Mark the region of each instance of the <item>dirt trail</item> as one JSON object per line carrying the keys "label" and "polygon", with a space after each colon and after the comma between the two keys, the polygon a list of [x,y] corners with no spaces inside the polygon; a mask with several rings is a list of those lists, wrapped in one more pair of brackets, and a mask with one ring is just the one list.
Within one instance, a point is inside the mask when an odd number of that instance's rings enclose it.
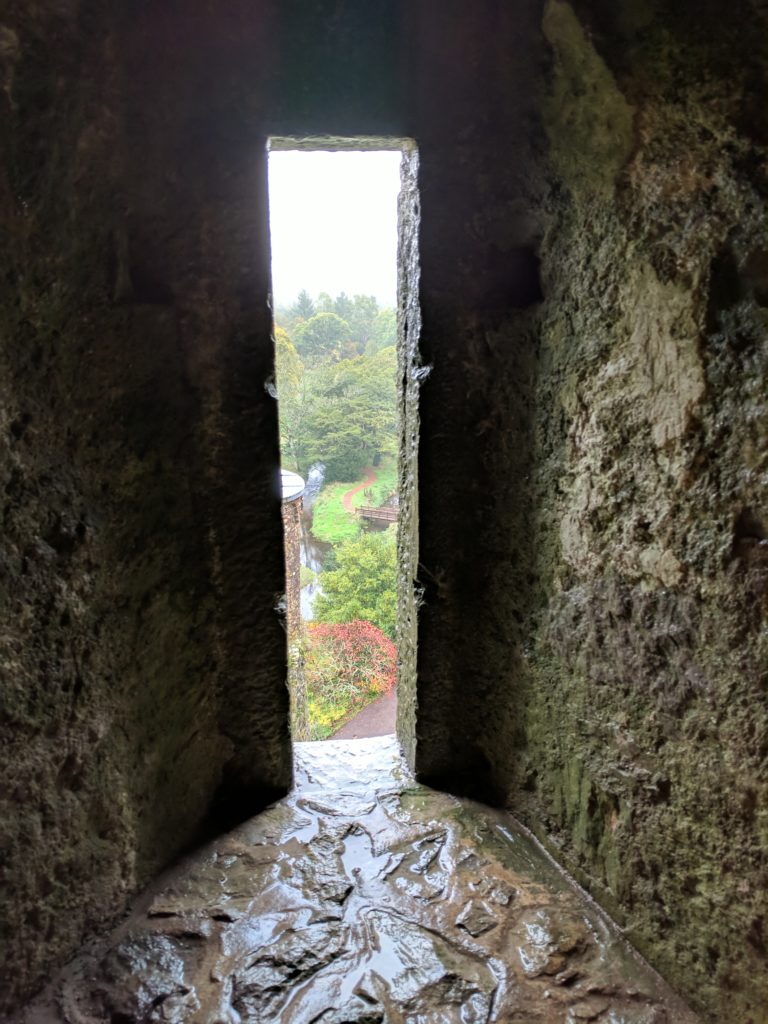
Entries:
{"label": "dirt trail", "polygon": [[371,466],[365,469],[366,477],[363,481],[345,493],[342,497],[342,503],[345,510],[351,514],[354,514],[354,507],[352,503],[353,496],[359,492],[375,483],[378,477],[375,471]]}

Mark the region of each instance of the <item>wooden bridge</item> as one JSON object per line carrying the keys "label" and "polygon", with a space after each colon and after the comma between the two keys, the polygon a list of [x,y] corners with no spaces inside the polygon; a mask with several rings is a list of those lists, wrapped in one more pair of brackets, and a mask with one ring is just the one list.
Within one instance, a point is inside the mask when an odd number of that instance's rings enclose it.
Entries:
{"label": "wooden bridge", "polygon": [[382,507],[378,508],[367,506],[361,506],[356,509],[357,515],[365,519],[376,522],[387,522],[389,523],[396,522],[398,518],[398,507]]}

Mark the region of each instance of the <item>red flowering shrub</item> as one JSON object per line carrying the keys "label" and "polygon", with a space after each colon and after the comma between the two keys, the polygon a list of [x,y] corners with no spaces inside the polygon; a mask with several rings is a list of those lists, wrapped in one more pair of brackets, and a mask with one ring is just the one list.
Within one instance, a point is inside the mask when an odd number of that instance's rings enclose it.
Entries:
{"label": "red flowering shrub", "polygon": [[311,651],[316,660],[330,661],[334,675],[342,676],[361,691],[372,691],[378,694],[391,691],[395,684],[397,652],[395,645],[381,630],[368,621],[355,620],[349,623],[333,624],[308,624],[307,637]]}
{"label": "red flowering shrub", "polygon": [[310,720],[313,736],[327,735],[352,714],[379,695],[392,690],[395,684],[397,652],[395,645],[384,633],[370,622],[356,620],[348,623],[332,624],[307,623],[305,631],[304,674],[306,685]]}

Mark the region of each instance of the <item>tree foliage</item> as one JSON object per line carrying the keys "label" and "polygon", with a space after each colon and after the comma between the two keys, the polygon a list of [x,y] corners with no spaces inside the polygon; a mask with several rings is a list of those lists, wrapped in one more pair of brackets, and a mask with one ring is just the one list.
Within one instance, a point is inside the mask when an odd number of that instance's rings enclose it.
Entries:
{"label": "tree foliage", "polygon": [[315,302],[306,290],[302,290],[291,307],[279,307],[275,315],[276,322],[287,330],[297,343],[297,347],[303,352],[302,334],[308,330],[314,335],[318,325],[309,326],[309,321],[322,314],[333,314],[343,321],[346,327],[341,329],[339,349],[343,358],[356,355],[371,354],[396,343],[396,315],[394,309],[380,308],[375,296],[358,294],[351,298],[342,292],[334,299],[327,293],[321,293]]}
{"label": "tree foliage", "polygon": [[275,331],[276,374],[278,378],[278,388],[282,382],[288,391],[297,388],[304,371],[303,364],[287,332],[282,328],[278,326]]}
{"label": "tree foliage", "polygon": [[307,411],[306,394],[305,368],[286,331],[280,327],[275,327],[276,376],[278,395],[278,409],[282,460],[285,465],[289,465],[298,470],[300,463],[305,416]]}
{"label": "tree foliage", "polygon": [[303,457],[309,464],[320,459],[326,464],[326,480],[354,480],[363,468],[371,463],[376,455],[394,452],[396,445],[395,353],[393,349],[386,349],[372,357],[360,356],[324,367],[311,377],[312,396],[311,405],[306,417],[306,433]]}
{"label": "tree foliage", "polygon": [[[379,455],[394,452],[396,444],[396,400],[394,339],[396,318],[393,310],[380,310],[374,296],[355,295],[352,299],[342,293],[334,300],[325,293],[314,300],[303,290],[291,310],[282,312],[293,325],[290,335],[279,325],[275,333],[281,443],[284,463],[304,474],[313,462],[322,461],[326,467],[326,480],[352,480]],[[313,313],[306,319],[301,313]],[[340,311],[350,318],[341,318]]]}
{"label": "tree foliage", "polygon": [[347,344],[351,339],[351,331],[348,323],[335,313],[322,312],[301,323],[295,329],[294,334],[296,347],[307,366],[316,366],[323,362],[334,362],[344,357]]}
{"label": "tree foliage", "polygon": [[396,553],[395,530],[391,528],[381,533],[363,533],[357,538],[339,545],[336,551],[336,569],[322,574],[322,592],[315,598],[314,611],[316,620],[321,623],[342,623],[362,619],[374,624],[388,636],[394,639],[396,599]]}
{"label": "tree foliage", "polygon": [[334,624],[308,623],[306,632],[307,648],[305,663],[311,677],[318,674],[321,679],[336,676],[348,681],[351,687],[364,694],[371,693],[375,695],[392,691],[396,678],[396,649],[394,644],[383,632],[370,622],[362,620],[356,620],[346,623]]}
{"label": "tree foliage", "polygon": [[395,310],[391,309],[379,310],[371,325],[369,337],[365,347],[366,354],[373,354],[385,348],[395,345],[397,331]]}
{"label": "tree foliage", "polygon": [[325,463],[327,481],[352,480],[379,455],[394,452],[396,445],[395,351],[391,347],[371,356],[362,356],[310,365],[305,365],[285,331],[277,327],[275,334],[281,444],[284,462],[304,474],[315,460]]}
{"label": "tree foliage", "polygon": [[315,315],[316,311],[315,305],[309,293],[303,288],[297,298],[297,300],[291,310],[292,314],[297,321],[305,321],[310,319]]}
{"label": "tree foliage", "polygon": [[348,296],[343,292],[338,295],[334,301],[334,312],[342,319],[349,323],[351,323],[355,305],[355,301]]}

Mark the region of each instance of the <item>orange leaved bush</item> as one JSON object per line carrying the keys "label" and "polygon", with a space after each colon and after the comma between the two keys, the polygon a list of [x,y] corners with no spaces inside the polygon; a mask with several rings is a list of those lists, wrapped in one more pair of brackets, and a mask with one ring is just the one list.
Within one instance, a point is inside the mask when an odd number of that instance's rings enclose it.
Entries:
{"label": "orange leaved bush", "polygon": [[329,687],[345,691],[354,703],[370,699],[375,695],[391,691],[395,685],[397,653],[395,645],[381,630],[368,621],[355,620],[347,623],[331,624],[308,623],[306,627],[307,650],[305,656],[305,672],[310,690]]}

